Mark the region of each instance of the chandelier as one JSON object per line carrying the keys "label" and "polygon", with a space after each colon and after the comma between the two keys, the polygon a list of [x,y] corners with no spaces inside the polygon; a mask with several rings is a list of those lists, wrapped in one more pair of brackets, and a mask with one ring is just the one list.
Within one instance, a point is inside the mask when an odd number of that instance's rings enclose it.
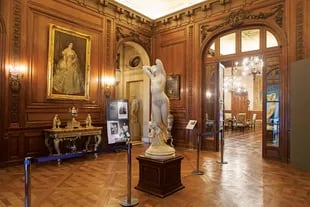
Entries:
{"label": "chandelier", "polygon": [[242,84],[242,81],[240,77],[234,76],[230,76],[232,77],[224,77],[224,91],[229,92],[241,93],[245,93],[247,92],[247,88]]}
{"label": "chandelier", "polygon": [[234,74],[238,72],[238,62],[235,62],[233,67],[231,67],[231,75],[229,76],[224,77],[224,81],[223,85],[224,91],[229,92],[233,92],[241,94],[242,93],[247,93],[247,87],[246,89],[243,79],[242,81],[242,76]]}
{"label": "chandelier", "polygon": [[252,57],[247,57],[243,59],[243,73],[246,74],[253,75],[253,80],[255,80],[257,75],[261,75],[262,74],[263,64],[263,60],[261,56],[250,56]]}

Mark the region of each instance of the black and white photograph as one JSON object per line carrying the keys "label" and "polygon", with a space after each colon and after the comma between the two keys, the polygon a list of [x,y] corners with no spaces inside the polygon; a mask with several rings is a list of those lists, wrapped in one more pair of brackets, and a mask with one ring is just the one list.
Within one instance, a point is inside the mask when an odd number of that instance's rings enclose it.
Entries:
{"label": "black and white photograph", "polygon": [[123,101],[125,102],[118,102],[118,118],[121,119],[128,119],[128,102]]}
{"label": "black and white photograph", "polygon": [[119,131],[119,136],[121,139],[125,139],[130,138],[129,125],[129,121],[127,120],[120,120],[119,123],[120,130]]}
{"label": "black and white photograph", "polygon": [[120,129],[119,126],[119,122],[117,121],[108,121],[107,124],[108,138],[108,142],[109,144],[119,142],[121,141],[119,137],[119,133]]}
{"label": "black and white photograph", "polygon": [[118,120],[118,101],[112,100],[108,100],[107,109],[107,120]]}

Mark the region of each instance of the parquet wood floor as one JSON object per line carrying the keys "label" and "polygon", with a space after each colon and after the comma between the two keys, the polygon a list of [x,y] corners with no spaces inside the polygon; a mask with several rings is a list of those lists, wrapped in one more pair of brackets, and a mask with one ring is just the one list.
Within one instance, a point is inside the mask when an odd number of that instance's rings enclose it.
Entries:
{"label": "parquet wood floor", "polygon": [[[246,130],[245,133],[236,131],[226,133],[224,159],[229,164],[223,165],[216,163],[219,158],[219,153],[206,151],[201,152],[200,169],[204,171],[205,175],[194,175],[190,172],[196,169],[196,150],[176,148],[177,152],[183,155],[181,176],[184,189],[162,199],[134,189],[138,182],[138,162],[135,158],[144,152],[148,146],[144,145],[133,146],[132,153],[132,196],[138,198],[140,202],[137,206],[142,207],[252,207],[266,206],[271,207],[310,207],[310,172],[305,172],[294,168],[288,164],[270,160],[262,160],[261,149],[261,130]],[[127,195],[127,151],[100,154],[96,160],[92,156],[76,159],[66,160],[59,166],[54,162],[32,165],[31,171],[32,193],[32,207],[113,207],[120,206],[119,201]],[[0,207],[24,207],[24,196],[23,165],[0,169]]]}

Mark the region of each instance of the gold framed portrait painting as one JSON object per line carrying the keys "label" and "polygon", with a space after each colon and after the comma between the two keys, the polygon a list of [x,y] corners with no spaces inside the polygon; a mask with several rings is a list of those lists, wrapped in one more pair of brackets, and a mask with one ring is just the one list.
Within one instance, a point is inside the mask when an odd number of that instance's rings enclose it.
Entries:
{"label": "gold framed portrait painting", "polygon": [[90,59],[91,39],[89,35],[84,34],[51,24],[49,30],[49,41],[48,64],[48,85],[47,98],[54,99],[64,99],[85,100],[89,100],[89,90],[90,68]]}

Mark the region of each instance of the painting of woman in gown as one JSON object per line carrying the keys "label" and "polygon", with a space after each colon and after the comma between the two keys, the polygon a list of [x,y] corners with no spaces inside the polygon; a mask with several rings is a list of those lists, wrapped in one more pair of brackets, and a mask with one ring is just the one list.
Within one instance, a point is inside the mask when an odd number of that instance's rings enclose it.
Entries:
{"label": "painting of woman in gown", "polygon": [[49,57],[48,85],[47,98],[87,100],[89,99],[89,89],[90,67],[90,51],[91,47],[90,44],[91,36],[77,32],[52,24],[50,25],[49,48]]}
{"label": "painting of woman in gown", "polygon": [[78,94],[84,92],[84,80],[81,70],[78,56],[77,55],[73,48],[73,43],[69,43],[67,47],[62,51],[62,57],[58,62],[56,65],[55,72],[53,79],[53,89],[59,93],[70,95],[74,94]]}

